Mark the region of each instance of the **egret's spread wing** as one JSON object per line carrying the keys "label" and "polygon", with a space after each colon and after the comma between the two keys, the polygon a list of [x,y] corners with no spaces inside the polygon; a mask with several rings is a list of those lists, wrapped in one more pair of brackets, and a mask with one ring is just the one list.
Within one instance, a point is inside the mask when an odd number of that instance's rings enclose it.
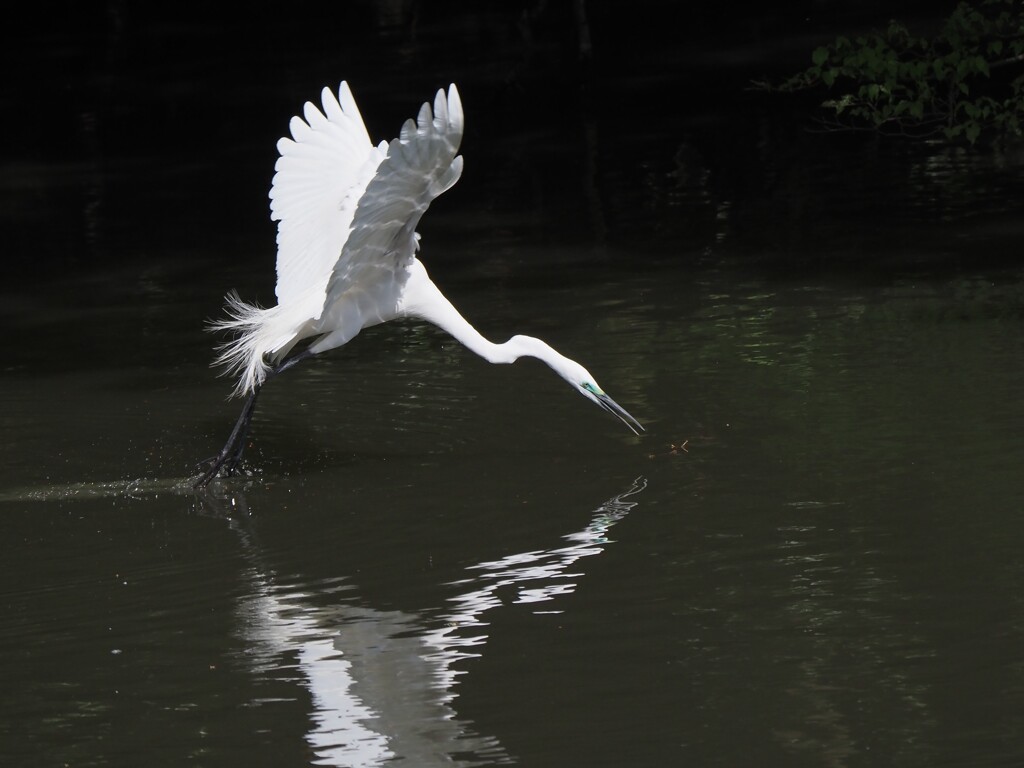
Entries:
{"label": "egret's spread wing", "polygon": [[361,289],[379,280],[389,279],[415,252],[415,228],[431,201],[452,186],[462,173],[462,158],[456,155],[462,137],[464,120],[461,102],[456,87],[451,84],[447,96],[442,89],[436,93],[432,111],[429,103],[423,103],[415,122],[409,119],[402,127],[399,137],[388,144],[387,153],[359,200],[351,227],[327,287],[328,304],[353,288]]}
{"label": "egret's spread wing", "polygon": [[[280,154],[270,192],[272,219],[278,221],[277,294],[279,304],[289,304],[318,285],[323,290],[348,236],[359,200],[384,156],[385,144],[375,148],[371,142],[348,84],[342,81],[337,96],[325,87],[322,92],[323,112],[308,101],[304,107],[304,119],[294,116],[289,125],[292,138],[281,138],[277,146]],[[310,307],[312,317],[319,314],[324,296],[321,292],[318,306]]]}

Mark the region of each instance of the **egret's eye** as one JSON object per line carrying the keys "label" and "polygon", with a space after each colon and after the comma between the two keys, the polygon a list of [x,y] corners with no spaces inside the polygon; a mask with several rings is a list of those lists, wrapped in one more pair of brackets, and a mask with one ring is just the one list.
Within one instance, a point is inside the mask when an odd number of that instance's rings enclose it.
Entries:
{"label": "egret's eye", "polygon": [[592,383],[588,382],[583,382],[581,385],[583,389],[584,389],[594,394],[597,394],[597,389]]}

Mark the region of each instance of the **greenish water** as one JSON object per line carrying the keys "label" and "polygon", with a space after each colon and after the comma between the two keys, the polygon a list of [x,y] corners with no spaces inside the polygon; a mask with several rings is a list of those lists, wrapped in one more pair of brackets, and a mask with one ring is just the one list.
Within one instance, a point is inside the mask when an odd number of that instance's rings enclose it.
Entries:
{"label": "greenish water", "polygon": [[[254,428],[255,478],[219,484],[198,497],[181,486],[193,462],[214,450],[235,415],[226,388],[199,360],[155,362],[151,353],[95,368],[72,356],[65,370],[10,369],[0,385],[6,439],[2,448],[3,675],[9,690],[0,718],[3,761],[82,765],[281,764],[374,765],[402,757],[414,764],[672,764],[859,765],[1010,765],[1023,754],[1022,449],[1024,358],[1019,281],[1011,275],[891,282],[768,278],[725,268],[695,273],[663,267],[644,274],[600,275],[585,287],[498,291],[458,274],[446,289],[489,332],[529,329],[581,358],[649,430],[638,439],[569,391],[541,365],[487,366],[433,330],[415,326],[376,329],[337,356],[297,370],[269,386]],[[97,337],[128,335],[123,319],[143,311],[142,299],[121,297],[94,308],[67,308],[71,324]],[[199,324],[146,297],[144,309],[165,326]],[[196,329],[187,357],[201,358],[207,342]],[[181,343],[172,330],[151,339],[160,350]]]}

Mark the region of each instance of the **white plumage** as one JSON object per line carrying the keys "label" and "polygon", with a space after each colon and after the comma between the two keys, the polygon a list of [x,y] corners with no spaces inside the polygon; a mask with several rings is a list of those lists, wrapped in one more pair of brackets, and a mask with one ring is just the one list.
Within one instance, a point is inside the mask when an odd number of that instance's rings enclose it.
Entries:
{"label": "white plumage", "polygon": [[[239,462],[256,396],[267,377],[305,358],[344,345],[366,327],[400,317],[415,317],[434,323],[491,363],[509,363],[526,354],[541,359],[586,397],[616,415],[635,432],[642,427],[599,388],[591,375],[579,364],[562,356],[541,340],[518,335],[501,345],[488,341],[466,321],[435,286],[417,256],[419,237],[415,229],[432,200],[458,182],[464,164],[457,154],[463,133],[463,108],[455,85],[437,92],[432,106],[424,102],[415,120],[406,120],[397,139],[373,146],[348,85],[343,81],[336,95],[326,87],[321,94],[322,110],[307,101],[302,116],[290,119],[291,136],[278,140],[278,159],[270,193],[271,218],[278,222],[276,306],[263,308],[245,302],[232,292],[227,299],[227,318],[210,324],[213,330],[232,332],[233,338],[221,346],[216,361],[238,377],[235,394],[250,396],[228,443],[195,485],[203,486],[224,467],[229,474]],[[289,358],[288,353],[305,338],[311,340],[306,350]]]}
{"label": "white plumage", "polygon": [[324,335],[314,352],[322,352],[346,343],[363,328],[398,316],[398,286],[416,251],[415,227],[432,200],[455,183],[462,171],[461,157],[455,157],[463,132],[462,106],[455,86],[436,94],[433,111],[424,103],[416,122],[406,121],[398,139],[373,147],[348,84],[343,81],[337,96],[325,87],[321,93],[323,112],[308,101],[304,106],[304,120],[297,116],[290,120],[291,137],[278,140],[279,157],[270,193],[271,218],[278,221],[277,306],[267,309],[245,303],[233,295],[228,298],[228,318],[211,324],[212,329],[236,331],[237,337],[223,346],[217,361],[239,376],[235,394],[251,393],[262,383],[271,364],[279,361],[302,339]]}

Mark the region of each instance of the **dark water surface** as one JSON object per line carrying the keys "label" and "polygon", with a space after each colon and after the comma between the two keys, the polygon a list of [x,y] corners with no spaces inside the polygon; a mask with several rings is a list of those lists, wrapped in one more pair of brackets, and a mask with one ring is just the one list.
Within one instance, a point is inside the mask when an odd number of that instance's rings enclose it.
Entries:
{"label": "dark water surface", "polygon": [[[686,276],[667,270],[570,291],[520,290],[507,299],[455,284],[469,312],[498,328],[522,315],[582,358],[650,430],[642,439],[630,436],[535,364],[492,369],[430,329],[402,325],[369,333],[347,352],[273,383],[255,425],[254,452],[259,478],[221,483],[198,497],[180,486],[191,462],[214,449],[234,414],[221,400],[226,387],[202,366],[127,360],[118,368],[9,371],[3,380],[3,627],[0,658],[9,694],[0,707],[0,757],[12,764],[147,765],[376,765],[398,756],[415,764],[669,764],[870,765],[1010,765],[1024,756],[1022,447],[1024,347],[1019,314],[1000,316],[1004,288],[986,280],[880,287],[745,278],[725,271]],[[131,308],[69,311],[69,326],[115,335]],[[172,350],[181,342],[170,334],[152,340]],[[671,300],[685,278],[688,305]],[[175,301],[147,311],[178,313]]]}
{"label": "dark water surface", "polygon": [[[1024,764],[1024,276],[1012,258],[1021,245],[1021,160],[926,149],[918,153],[812,138],[784,159],[768,138],[742,145],[746,159],[709,155],[706,126],[688,132],[675,120],[622,127],[614,115],[510,134],[498,148],[470,134],[465,196],[456,188],[424,220],[424,261],[462,312],[492,339],[531,332],[582,362],[649,430],[638,438],[575,395],[536,361],[490,367],[429,326],[402,324],[368,330],[348,347],[272,382],[259,405],[249,457],[256,474],[193,494],[185,482],[194,464],[220,446],[236,414],[227,383],[208,368],[213,340],[200,329],[229,287],[266,300],[272,292],[272,229],[263,218],[268,148],[241,132],[227,159],[211,153],[177,165],[162,151],[101,166],[6,167],[3,200],[17,258],[32,260],[31,241],[70,254],[62,267],[46,262],[0,290],[6,345],[0,388],[0,680],[0,764],[91,766],[424,765],[1010,766]],[[252,176],[218,183],[226,166]]]}

